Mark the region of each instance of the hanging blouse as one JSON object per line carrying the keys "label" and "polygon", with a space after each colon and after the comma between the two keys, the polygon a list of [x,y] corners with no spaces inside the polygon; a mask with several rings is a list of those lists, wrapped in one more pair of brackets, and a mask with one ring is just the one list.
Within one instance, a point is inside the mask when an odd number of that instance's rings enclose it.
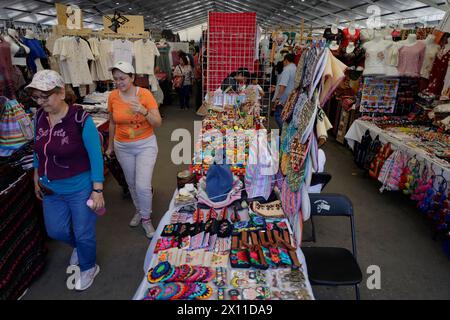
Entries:
{"label": "hanging blouse", "polygon": [[355,43],[355,45],[358,41],[359,43],[361,31],[360,29],[355,29],[355,34],[350,34],[350,32],[349,28],[346,28],[343,30],[344,38],[341,46],[346,48],[349,44],[351,42]]}
{"label": "hanging blouse", "polygon": [[81,85],[89,85],[93,84],[92,76],[89,67],[88,63],[90,60],[94,60],[94,58],[87,42],[83,39],[74,37],[70,37],[63,45],[60,57],[67,62],[68,69],[73,87],[78,87]]}
{"label": "hanging blouse", "polygon": [[422,68],[424,60],[426,47],[424,43],[419,41],[415,44],[410,46],[406,45],[400,48],[399,53],[399,60],[398,69],[400,76],[409,77],[420,77],[420,72]]}
{"label": "hanging blouse", "polygon": [[322,79],[323,85],[320,97],[320,103],[323,107],[328,101],[335,90],[345,78],[345,71],[347,68],[347,66],[335,57],[333,55],[328,49],[325,53],[328,55],[326,64]]}
{"label": "hanging blouse", "polygon": [[426,49],[424,58],[424,62],[421,71],[421,77],[427,79],[429,79],[431,71],[432,68],[437,55],[439,53],[440,47],[439,45],[426,45]]}
{"label": "hanging blouse", "polygon": [[27,53],[27,49],[29,50],[25,45],[15,38],[10,36],[5,36],[4,39],[6,41],[10,44],[11,52],[10,52],[13,65],[22,66],[26,66],[27,64],[27,59],[26,61]]}
{"label": "hanging blouse", "polygon": [[297,68],[295,82],[294,88],[298,88],[301,84],[305,67],[305,61],[306,57],[308,54],[309,49],[304,49],[306,50],[303,50],[301,57],[298,64],[297,63]]}
{"label": "hanging blouse", "polygon": [[13,67],[11,57],[11,51],[9,43],[0,40],[0,96],[5,96],[14,99],[15,97],[15,87],[13,77]]}
{"label": "hanging blouse", "polygon": [[154,75],[155,57],[160,55],[159,51],[154,42],[146,40],[145,41],[141,39],[135,42],[133,46],[134,53],[135,57],[136,71],[137,74]]}
{"label": "hanging blouse", "polygon": [[438,54],[433,65],[429,80],[430,80],[429,86],[426,90],[427,93],[433,94],[437,96],[441,94],[444,86],[444,81],[447,73],[450,56],[450,50],[443,48]]}
{"label": "hanging blouse", "polygon": [[387,41],[383,40],[375,41],[376,40],[365,43],[364,48],[366,51],[366,66],[364,72],[364,76],[381,75],[393,75],[394,71],[397,69],[392,67],[396,64],[394,59],[397,57],[395,47],[391,41]]}
{"label": "hanging blouse", "polygon": [[112,44],[113,48],[113,63],[114,65],[118,63],[120,61],[127,62],[131,64],[132,64],[133,60],[133,43],[127,40],[123,40],[115,39]]}
{"label": "hanging blouse", "polygon": [[361,46],[357,46],[353,52],[348,54],[344,48],[341,52],[341,53],[338,58],[346,65],[350,67],[353,66],[357,67],[361,66],[362,67],[364,66],[365,54],[365,49]]}
{"label": "hanging blouse", "polygon": [[52,53],[53,57],[57,59],[59,66],[60,73],[63,78],[65,83],[67,84],[71,84],[72,82],[71,76],[68,65],[68,61],[66,59],[62,59],[62,54],[63,48],[68,44],[66,43],[70,41],[70,37],[63,37],[56,40],[53,47],[53,51]]}

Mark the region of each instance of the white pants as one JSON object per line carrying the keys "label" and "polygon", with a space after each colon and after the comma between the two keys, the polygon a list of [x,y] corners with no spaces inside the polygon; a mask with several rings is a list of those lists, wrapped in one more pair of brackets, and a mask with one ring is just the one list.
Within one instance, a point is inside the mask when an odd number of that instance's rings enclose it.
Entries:
{"label": "white pants", "polygon": [[146,220],[151,218],[152,210],[152,176],[158,153],[157,137],[153,136],[146,139],[135,142],[123,143],[115,141],[114,146],[114,150],[117,158],[122,168],[135,206],[142,219]]}

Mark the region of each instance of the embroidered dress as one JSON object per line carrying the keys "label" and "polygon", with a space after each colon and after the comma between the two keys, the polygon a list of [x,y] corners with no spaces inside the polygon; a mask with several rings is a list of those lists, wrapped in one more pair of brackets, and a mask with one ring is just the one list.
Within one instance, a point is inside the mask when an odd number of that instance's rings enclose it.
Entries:
{"label": "embroidered dress", "polygon": [[434,63],[432,70],[430,74],[430,82],[428,88],[426,89],[427,93],[433,94],[437,96],[441,94],[444,86],[444,81],[447,73],[450,56],[450,50],[442,49],[438,54]]}
{"label": "embroidered dress", "polygon": [[426,49],[424,58],[424,62],[421,71],[421,77],[427,79],[429,79],[432,68],[437,55],[438,54],[440,49],[439,45],[426,45]]}

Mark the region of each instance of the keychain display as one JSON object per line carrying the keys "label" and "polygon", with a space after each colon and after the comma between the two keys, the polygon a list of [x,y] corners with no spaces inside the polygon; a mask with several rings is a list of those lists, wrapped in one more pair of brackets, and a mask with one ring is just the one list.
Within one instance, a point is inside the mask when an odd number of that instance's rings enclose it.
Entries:
{"label": "keychain display", "polygon": [[272,297],[271,296],[270,288],[265,286],[257,286],[259,287],[251,288],[246,288],[242,289],[242,296],[243,300],[249,301],[268,300]]}
{"label": "keychain display", "polygon": [[235,288],[250,286],[261,285],[267,285],[267,280],[266,275],[263,271],[255,270],[234,270],[231,275],[230,285]]}

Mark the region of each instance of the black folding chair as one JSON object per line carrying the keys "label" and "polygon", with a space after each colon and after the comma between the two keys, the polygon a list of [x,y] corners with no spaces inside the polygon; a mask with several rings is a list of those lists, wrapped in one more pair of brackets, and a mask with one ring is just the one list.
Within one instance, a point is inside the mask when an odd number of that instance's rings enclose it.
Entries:
{"label": "black folding chair", "polygon": [[360,301],[360,296],[359,285],[362,281],[362,273],[357,260],[357,254],[354,215],[352,202],[346,196],[334,194],[310,194],[311,210],[311,216],[318,216],[325,217],[329,216],[336,217],[346,217],[350,218],[351,225],[352,247],[352,252],[344,248],[316,247],[302,247],[305,256],[308,270],[309,279],[313,285],[330,286],[354,286],[356,293],[356,299]]}
{"label": "black folding chair", "polygon": [[324,190],[331,180],[332,178],[331,174],[327,173],[313,173],[312,177],[311,186],[312,186],[322,185],[322,191]]}
{"label": "black folding chair", "polygon": [[[327,173],[313,173],[311,183],[311,187],[317,186],[318,185],[322,185],[321,191],[323,191],[329,183],[330,182],[332,178],[331,174]],[[311,216],[310,221],[311,221],[312,233],[312,239],[308,240],[303,240],[303,242],[316,242],[315,225],[313,216]]]}

